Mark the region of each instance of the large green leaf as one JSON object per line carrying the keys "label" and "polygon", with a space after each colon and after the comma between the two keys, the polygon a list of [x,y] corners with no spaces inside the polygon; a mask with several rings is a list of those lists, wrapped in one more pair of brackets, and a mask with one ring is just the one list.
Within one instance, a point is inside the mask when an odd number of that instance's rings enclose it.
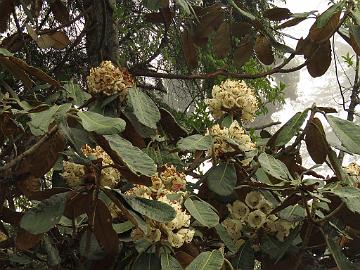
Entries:
{"label": "large green leaf", "polygon": [[189,212],[198,222],[207,227],[212,227],[216,226],[219,222],[219,218],[212,208],[212,206],[207,203],[203,201],[193,200],[189,197],[185,202],[184,204],[186,208]]}
{"label": "large green leaf", "polygon": [[100,114],[94,112],[88,111],[80,112],[79,110],[78,115],[81,119],[82,124],[85,130],[92,132],[93,131],[99,134],[103,134],[106,135],[118,133],[122,132],[125,128],[126,123],[123,119],[104,116]]}
{"label": "large green leaf", "polygon": [[44,243],[44,249],[46,250],[47,254],[47,261],[48,265],[53,266],[59,265],[61,262],[60,253],[59,255],[59,250],[56,248],[51,239],[48,235],[45,235],[43,239]]}
{"label": "large green leaf", "polygon": [[141,214],[159,222],[168,222],[172,220],[176,217],[176,213],[175,209],[171,206],[165,203],[159,201],[146,199],[147,198],[136,197],[132,197],[123,195],[124,198],[127,202],[133,209]]}
{"label": "large green leaf", "polygon": [[270,175],[276,178],[276,179],[288,181],[293,179],[285,164],[279,160],[265,153],[261,153],[258,158],[258,160],[262,168]]}
{"label": "large green leaf", "polygon": [[95,236],[94,233],[93,233],[89,231],[85,231],[82,235],[80,240],[79,249],[81,256],[82,256],[91,260],[98,260],[104,258],[106,255],[104,250],[102,249]]}
{"label": "large green leaf", "polygon": [[207,183],[210,190],[222,196],[226,196],[231,194],[233,191],[236,185],[237,180],[236,171],[234,165],[229,163],[221,163],[216,166],[212,167],[207,173]]}
{"label": "large green leaf", "polygon": [[296,134],[299,130],[304,122],[308,114],[308,110],[303,111],[305,112],[298,112],[287,122],[276,132],[270,140],[269,139],[268,145],[274,146],[276,147],[284,145],[290,141]]}
{"label": "large green leaf", "polygon": [[205,150],[209,149],[212,143],[212,137],[208,135],[204,136],[199,134],[195,134],[181,139],[177,142],[177,147],[179,150],[186,151]]}
{"label": "large green leaf", "polygon": [[328,122],[343,145],[349,152],[353,153],[360,154],[360,126],[357,125],[350,121],[341,119],[333,116],[328,115],[327,118]]}
{"label": "large green leaf", "polygon": [[341,248],[334,240],[334,239],[327,235],[325,235],[325,239],[329,250],[330,251],[337,266],[339,270],[353,270],[357,269],[355,265],[349,261],[347,257],[345,256],[341,250]]}
{"label": "large green leaf", "polygon": [[200,253],[186,268],[186,270],[219,270],[221,269],[224,262],[224,257],[221,251],[217,250],[211,250],[213,251],[208,251]]}
{"label": "large green leaf", "polygon": [[330,193],[334,194],[340,198],[346,205],[349,210],[360,214],[360,190],[356,188],[352,187],[342,187],[331,190]]}
{"label": "large green leaf", "polygon": [[128,141],[116,134],[112,135],[106,135],[104,136],[109,143],[111,149],[115,151],[118,155],[131,171],[137,174],[140,174],[148,176],[153,176],[156,172],[156,166],[153,160],[144,152],[138,148],[134,146]]}
{"label": "large green leaf", "polygon": [[177,260],[177,259],[172,256],[168,253],[162,253],[161,256],[161,270],[181,270],[183,269]]}
{"label": "large green leaf", "polygon": [[36,136],[40,136],[46,133],[50,124],[55,121],[60,121],[65,115],[67,111],[71,108],[71,104],[67,103],[60,105],[54,105],[46,110],[39,112],[34,113],[30,113],[31,121],[28,122],[28,124],[32,133]]}
{"label": "large green leaf", "polygon": [[252,244],[250,240],[247,240],[239,249],[239,250],[232,261],[232,264],[235,269],[249,270],[253,270],[254,268],[255,260],[254,251],[252,248]]}
{"label": "large green leaf", "polygon": [[221,223],[220,223],[215,226],[215,229],[220,238],[224,243],[227,248],[233,253],[235,253],[237,250],[236,246],[234,242],[230,236],[229,234]]}
{"label": "large green leaf", "polygon": [[68,193],[66,192],[54,195],[47,199],[42,201],[34,207],[27,211],[22,218],[20,223],[20,227],[33,234],[38,234],[43,233],[48,231],[52,228],[58,223],[60,219],[63,214]]}
{"label": "large green leaf", "polygon": [[131,268],[131,270],[157,270],[161,269],[161,263],[159,257],[152,253],[142,253],[137,259],[134,263]]}
{"label": "large green leaf", "polygon": [[128,104],[132,109],[133,112],[141,124],[142,124],[153,129],[157,129],[157,123],[160,119],[160,113],[156,105],[149,96],[144,93],[136,88],[133,88],[129,90],[128,100]]}

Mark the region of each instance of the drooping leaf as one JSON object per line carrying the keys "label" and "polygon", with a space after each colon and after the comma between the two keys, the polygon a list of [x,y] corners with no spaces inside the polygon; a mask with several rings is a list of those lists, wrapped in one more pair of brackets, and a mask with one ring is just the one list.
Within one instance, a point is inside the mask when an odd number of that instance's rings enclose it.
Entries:
{"label": "drooping leaf", "polygon": [[249,35],[248,37],[244,37],[238,47],[235,49],[233,57],[233,61],[236,66],[240,67],[244,65],[251,57],[253,53],[254,43],[251,37]]}
{"label": "drooping leaf", "polygon": [[276,147],[282,146],[289,142],[296,134],[299,130],[304,122],[308,114],[308,110],[306,110],[302,112],[298,112],[287,122],[274,134],[270,140],[269,139],[268,145]]}
{"label": "drooping leaf", "polygon": [[316,20],[310,29],[309,34],[309,36],[311,40],[316,42],[321,43],[329,39],[331,36],[336,30],[337,29],[340,18],[340,17],[342,6],[341,0],[339,3],[333,5],[320,15]]}
{"label": "drooping leaf", "polygon": [[274,177],[279,180],[288,181],[293,179],[285,164],[272,156],[265,153],[261,153],[258,158],[258,160],[262,168],[270,175]]}
{"label": "drooping leaf", "polygon": [[263,64],[267,65],[271,65],[274,61],[275,60],[274,55],[272,49],[270,40],[265,36],[261,35],[259,35],[256,40],[254,49],[257,57]]}
{"label": "drooping leaf", "polygon": [[99,134],[109,135],[118,133],[122,132],[125,128],[126,123],[123,119],[104,116],[100,114],[94,112],[88,111],[80,111],[79,110],[78,115],[81,119],[82,124],[85,130],[92,132],[93,131]]}
{"label": "drooping leaf", "polygon": [[232,261],[232,265],[233,265],[235,269],[249,270],[253,270],[254,269],[255,261],[254,251],[252,248],[252,244],[250,240],[247,240],[240,248],[239,250],[234,257]]}
{"label": "drooping leaf", "polygon": [[325,239],[327,244],[327,246],[333,257],[339,270],[354,270],[358,268],[351,262],[349,260],[343,253],[340,246],[337,244],[331,236],[325,235]]}
{"label": "drooping leaf", "polygon": [[314,118],[309,125],[306,130],[305,142],[310,156],[314,162],[318,164],[322,164],[326,159],[328,152],[329,146],[326,140],[326,138],[324,130],[320,120],[318,118]]}
{"label": "drooping leaf", "polygon": [[165,203],[159,201],[146,199],[146,198],[137,197],[123,196],[128,204],[136,211],[145,216],[146,216],[151,219],[155,220],[159,222],[168,222],[174,219],[176,215],[176,213],[173,207]]}
{"label": "drooping leaf", "polygon": [[63,24],[65,24],[69,22],[70,20],[69,12],[67,8],[62,2],[61,0],[54,0],[56,1],[52,1],[50,5],[50,8],[56,20]]}
{"label": "drooping leaf", "polygon": [[329,115],[328,114],[327,119],[328,121],[333,130],[341,142],[344,147],[351,153],[360,154],[360,126],[357,125],[350,121],[341,119],[337,117]]}
{"label": "drooping leaf", "polygon": [[115,256],[118,252],[119,248],[119,240],[116,232],[112,226],[112,217],[110,212],[107,206],[102,200],[98,199],[95,205],[95,209],[92,211],[89,210],[87,214],[89,219],[93,219],[94,224],[93,225],[93,230],[96,238],[100,245],[104,250],[108,254],[111,256]]}
{"label": "drooping leaf", "polygon": [[292,14],[289,9],[285,8],[280,8],[276,7],[274,8],[268,9],[264,11],[263,16],[268,19],[275,21],[281,21],[290,18]]}
{"label": "drooping leaf", "polygon": [[212,270],[220,270],[224,262],[224,257],[221,251],[217,250],[211,250],[213,251],[208,251],[200,253],[186,268],[186,270],[197,270],[201,269]]}
{"label": "drooping leaf", "polygon": [[311,56],[307,65],[307,69],[310,75],[315,78],[315,77],[319,77],[326,73],[326,72],[330,66],[332,58],[331,55],[331,47],[330,40],[327,41],[322,43],[321,43],[315,52]]}
{"label": "drooping leaf", "polygon": [[281,24],[274,28],[277,29],[281,29],[294,26],[305,20],[308,17],[306,16],[302,17],[296,17],[289,20]]}
{"label": "drooping leaf", "polygon": [[112,150],[116,152],[121,159],[132,172],[136,174],[140,174],[148,176],[153,176],[156,172],[156,166],[153,160],[144,152],[138,148],[134,146],[129,142],[118,135],[114,134],[115,135],[104,135],[105,138],[108,142]]}
{"label": "drooping leaf", "polygon": [[162,253],[161,256],[161,270],[181,270],[183,269],[180,264],[177,260],[177,259],[172,256],[168,253]]}
{"label": "drooping leaf", "polygon": [[177,142],[177,147],[179,150],[186,151],[206,150],[208,150],[210,147],[212,143],[212,137],[208,135],[195,134],[181,139]]}
{"label": "drooping leaf", "polygon": [[207,183],[210,190],[222,196],[226,196],[230,195],[233,191],[237,181],[236,171],[234,165],[229,163],[221,163],[216,166],[213,166],[207,173]]}
{"label": "drooping leaf", "polygon": [[160,113],[156,105],[148,95],[136,88],[129,89],[128,100],[128,104],[130,108],[131,106],[132,111],[141,124],[142,124],[153,129],[157,129],[157,123],[160,119]]}
{"label": "drooping leaf", "polygon": [[195,200],[191,200],[193,199],[189,198],[185,201],[184,205],[191,215],[200,223],[205,226],[210,228],[215,226],[219,223],[219,219],[218,215],[217,215],[209,204],[203,201]]}
{"label": "drooping leaf", "polygon": [[182,137],[186,137],[188,134],[187,130],[181,125],[179,124],[175,118],[170,112],[163,108],[160,108],[161,119],[160,120],[160,124],[167,134],[171,136],[170,140],[171,139],[177,140]]}
{"label": "drooping leaf", "polygon": [[42,201],[34,207],[28,210],[22,218],[20,223],[20,227],[33,234],[38,234],[43,233],[48,231],[56,225],[60,219],[63,214],[65,208],[65,204],[69,193],[65,192],[58,194],[52,196],[48,199]]}
{"label": "drooping leaf", "polygon": [[17,231],[16,237],[15,240],[15,245],[17,249],[22,250],[28,250],[32,248],[38,244],[41,240],[43,236],[43,234],[32,234],[25,230],[21,228],[20,227]]}
{"label": "drooping leaf", "polygon": [[230,23],[224,21],[220,26],[218,30],[216,31],[214,40],[213,41],[214,50],[215,54],[218,58],[222,58],[226,57],[228,53],[231,48]]}
{"label": "drooping leaf", "polygon": [[198,65],[198,54],[197,49],[194,43],[193,39],[188,30],[185,30],[182,35],[182,46],[185,59],[187,66],[191,69],[193,69],[197,67]]}

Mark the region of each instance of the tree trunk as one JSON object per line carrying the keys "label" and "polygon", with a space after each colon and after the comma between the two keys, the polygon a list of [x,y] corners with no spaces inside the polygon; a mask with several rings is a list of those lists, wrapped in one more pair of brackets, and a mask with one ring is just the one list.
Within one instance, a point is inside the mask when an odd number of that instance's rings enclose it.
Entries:
{"label": "tree trunk", "polygon": [[116,2],[115,0],[83,0],[85,10],[91,6],[91,10],[85,18],[86,36],[86,47],[88,59],[88,63],[90,67],[97,66],[101,61],[110,60],[117,64],[117,59],[119,47],[116,20],[113,15]]}

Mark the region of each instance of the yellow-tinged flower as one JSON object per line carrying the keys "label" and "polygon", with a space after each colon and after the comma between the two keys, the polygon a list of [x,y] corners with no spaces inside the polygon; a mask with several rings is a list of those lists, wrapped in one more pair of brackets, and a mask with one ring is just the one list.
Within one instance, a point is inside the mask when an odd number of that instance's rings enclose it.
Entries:
{"label": "yellow-tinged flower", "polygon": [[125,68],[119,67],[114,66],[110,61],[103,61],[99,66],[95,68],[91,68],[90,74],[87,78],[88,91],[92,94],[99,94],[99,93],[107,95],[119,94],[120,101],[126,100],[128,89],[134,86],[134,80]]}
{"label": "yellow-tinged flower", "polygon": [[235,112],[239,114],[242,120],[248,122],[254,120],[254,115],[258,108],[258,102],[255,95],[253,90],[247,86],[245,82],[226,79],[228,80],[224,81],[219,85],[215,85],[212,90],[212,94],[213,98],[206,101],[208,105],[210,111],[215,118],[220,118],[224,114],[224,110]]}
{"label": "yellow-tinged flower", "polygon": [[258,206],[260,203],[264,198],[262,194],[260,192],[256,191],[251,191],[246,195],[245,202],[250,208],[254,209],[258,208]]}
{"label": "yellow-tinged flower", "polygon": [[266,220],[266,216],[262,211],[258,210],[253,210],[255,211],[250,212],[247,219],[248,223],[250,227],[258,229],[258,228],[262,227]]}
{"label": "yellow-tinged flower", "polygon": [[259,203],[256,208],[260,210],[267,215],[270,214],[273,209],[273,205],[267,200],[266,199],[262,199]]}
{"label": "yellow-tinged flower", "polygon": [[69,187],[74,188],[75,188],[84,184],[83,177],[85,174],[85,166],[68,161],[63,161],[63,171],[61,175],[62,175],[65,181]]}
{"label": "yellow-tinged flower", "polygon": [[235,200],[232,205],[230,204],[227,205],[227,207],[230,213],[230,215],[236,219],[242,220],[246,220],[247,216],[248,215],[250,211],[248,207],[242,202],[238,200]]}

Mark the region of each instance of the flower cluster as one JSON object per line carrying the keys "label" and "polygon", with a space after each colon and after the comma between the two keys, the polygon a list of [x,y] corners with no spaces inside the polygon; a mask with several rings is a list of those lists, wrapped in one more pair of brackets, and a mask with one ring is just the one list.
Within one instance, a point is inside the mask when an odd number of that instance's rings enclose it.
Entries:
{"label": "flower cluster", "polygon": [[134,86],[134,80],[125,68],[120,68],[115,66],[109,61],[103,61],[100,66],[95,68],[91,68],[90,74],[87,78],[88,91],[92,94],[97,94],[101,93],[109,96],[114,94],[118,94],[121,101],[125,100],[127,96],[128,89]]}
{"label": "flower cluster", "polygon": [[165,170],[157,175],[152,177],[152,186],[149,187],[138,185],[125,193],[131,195],[159,201],[167,204],[173,207],[176,212],[176,216],[172,221],[165,223],[158,222],[145,217],[148,229],[144,232],[139,228],[133,229],[132,236],[134,240],[144,238],[151,242],[157,242],[165,238],[173,247],[177,248],[181,247],[184,243],[188,243],[192,241],[195,231],[189,227],[191,217],[183,207],[184,197],[186,193],[180,190],[185,188],[186,182],[185,175],[176,171],[175,167],[171,166],[165,166]]}
{"label": "flower cluster", "polygon": [[[116,186],[120,179],[120,172],[116,169],[110,166],[113,163],[110,157],[99,145],[94,148],[89,147],[91,146],[86,145],[81,149],[86,157],[91,157],[95,159],[102,159],[102,164],[105,168],[101,169],[100,182],[100,186],[107,186],[112,188]],[[63,171],[62,175],[66,182],[68,186],[74,188],[84,184],[84,176],[86,172],[84,165],[77,164],[69,161],[63,161]]]}
{"label": "flower cluster", "polygon": [[225,111],[240,115],[241,119],[245,122],[253,121],[254,117],[254,113],[258,110],[258,103],[255,95],[253,90],[247,86],[244,81],[237,81],[228,79],[219,85],[215,85],[212,90],[212,99],[208,99],[207,102],[210,111],[215,118],[219,118],[223,115]]}
{"label": "flower cluster", "polygon": [[222,127],[218,124],[214,125],[208,130],[208,134],[212,136],[214,140],[213,146],[210,150],[210,154],[217,157],[222,155],[222,154],[236,151],[238,149],[244,152],[248,152],[255,149],[255,144],[251,140],[250,135],[246,134],[244,129],[240,126],[236,120],[231,123],[230,128]]}
{"label": "flower cluster", "polygon": [[288,237],[290,231],[296,224],[280,218],[277,216],[271,213],[273,206],[271,202],[265,199],[261,193],[256,191],[252,191],[247,194],[244,202],[237,200],[232,203],[227,205],[230,215],[222,223],[222,224],[229,234],[231,238],[235,241],[237,247],[240,247],[245,241],[247,231],[248,232],[253,232],[261,229],[266,232],[274,234],[278,240],[283,241]]}
{"label": "flower cluster", "polygon": [[357,164],[353,162],[348,165],[348,166],[344,168],[347,173],[352,176],[360,176],[360,166]]}

